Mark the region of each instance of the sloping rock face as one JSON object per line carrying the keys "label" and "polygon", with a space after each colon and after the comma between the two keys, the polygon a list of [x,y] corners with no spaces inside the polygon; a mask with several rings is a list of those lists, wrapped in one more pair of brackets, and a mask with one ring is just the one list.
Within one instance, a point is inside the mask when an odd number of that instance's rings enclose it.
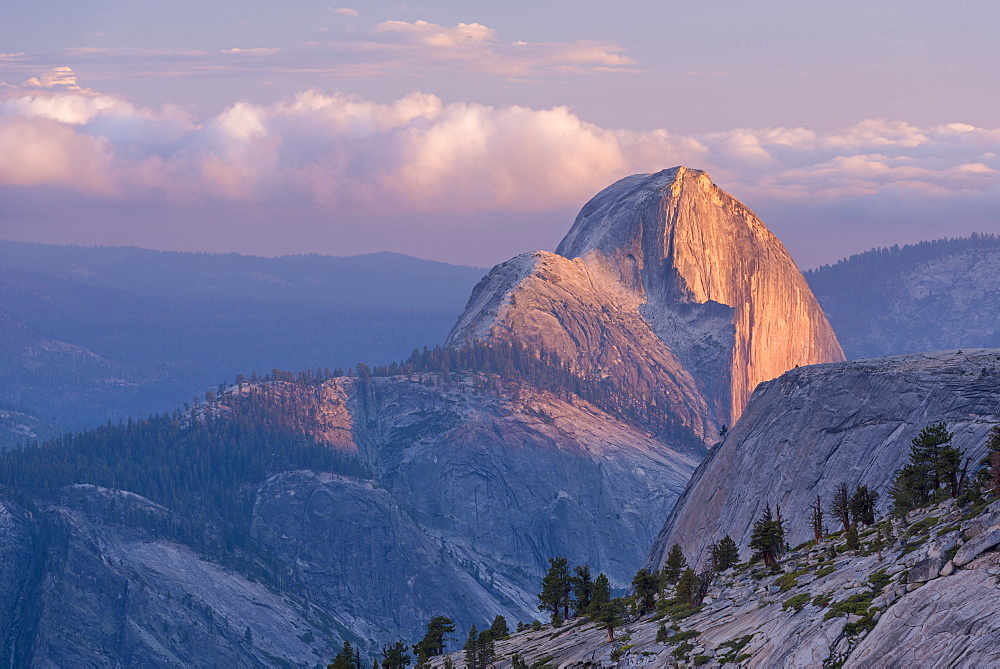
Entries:
{"label": "sloping rock face", "polygon": [[239,552],[202,547],[198,552],[158,528],[172,517],[172,511],[132,493],[81,484],[64,489],[58,499],[38,498],[35,517],[0,499],[0,638],[5,644],[0,663],[17,666],[235,666],[326,665],[344,638],[359,644],[368,662],[387,641],[419,639],[432,615],[450,615],[463,631],[502,615],[513,622],[538,618],[538,584],[550,557],[564,555],[606,573],[616,588],[628,586],[658,528],[693,471],[696,462],[643,431],[575,397],[559,397],[514,383],[486,383],[485,375],[451,373],[447,379],[438,375],[332,380],[319,387],[274,384],[285,406],[313,422],[313,436],[339,451],[361,458],[370,474],[365,479],[311,471],[281,472],[248,490],[253,502],[251,525],[257,568],[249,571]]}
{"label": "sloping rock face", "polygon": [[614,584],[628,585],[660,523],[657,514],[669,511],[693,470],[694,461],[638,429],[577,398],[564,399],[526,387],[497,391],[475,388],[472,379],[449,386],[431,387],[399,377],[375,380],[366,391],[359,382],[351,405],[356,432],[379,480],[423,528],[437,536],[457,554],[474,554],[501,572],[528,572],[530,609],[536,609],[534,576],[545,572],[550,557],[562,555],[589,562],[596,571],[605,571]]}
{"label": "sloping rock face", "polygon": [[896,472],[908,461],[911,441],[926,425],[943,421],[954,435],[953,443],[975,464],[985,455],[987,432],[1000,421],[1000,349],[974,349],[891,357],[794,369],[758,388],[741,419],[718,448],[703,461],[666,522],[651,551],[648,565],[659,569],[670,546],[678,542],[695,562],[704,562],[708,545],[728,533],[746,553],[753,522],[760,517],[765,505],[780,506],[788,526],[787,541],[793,546],[812,537],[806,509],[820,495],[826,508],[837,484],[867,485],[880,493],[880,512],[890,505],[888,490]]}
{"label": "sloping rock face", "polygon": [[997,586],[997,574],[1000,569],[1000,560],[994,555],[990,561],[985,560],[974,568],[962,570],[949,577],[936,579],[908,595],[901,604],[888,610],[874,629],[851,654],[844,666],[858,669],[877,666],[896,667],[930,666],[969,667],[996,666],[1000,661],[1000,625],[996,613],[1000,608],[1000,590]]}
{"label": "sloping rock face", "polygon": [[[891,525],[899,541],[880,550],[864,537],[862,551],[844,551],[844,537],[827,537],[782,555],[778,575],[755,566],[739,565],[714,576],[699,607],[691,610],[674,602],[675,588],[668,585],[655,611],[625,616],[610,642],[606,630],[584,617],[575,618],[555,631],[549,624],[538,630],[519,633],[497,643],[498,667],[511,667],[514,652],[527,664],[543,663],[559,667],[744,667],[767,669],[774,667],[993,667],[1000,661],[1000,619],[995,614],[1000,601],[1000,552],[985,552],[963,568],[947,570],[929,582],[917,584],[906,578],[914,566],[956,544],[975,519],[975,509],[959,508],[953,500],[915,512],[912,519],[925,528],[911,535],[900,521]],[[449,658],[456,667],[467,666],[459,654],[432,659],[431,667],[443,667]],[[995,502],[985,511],[995,522],[1000,502]]]}
{"label": "sloping rock face", "polygon": [[[708,427],[735,422],[755,385],[795,366],[843,360],[842,350],[803,277],[779,241],[748,208],[714,185],[705,172],[680,167],[662,172],[628,177],[608,187],[584,206],[556,253],[572,262],[562,262],[543,254],[526,255],[494,269],[476,288],[465,312],[448,339],[455,346],[473,339],[517,337],[539,348],[552,350],[584,371],[632,381],[640,368],[649,385],[665,387],[673,399],[671,410],[709,441]],[[700,421],[690,417],[708,408]]]}
{"label": "sloping rock face", "polygon": [[[0,530],[0,551],[5,559],[0,572],[0,587],[5,595],[0,606],[3,659],[5,666],[273,666],[276,658],[302,667],[325,663],[335,652],[336,623],[331,616],[286,593],[278,594],[260,582],[252,581],[174,541],[164,540],[135,519],[169,515],[169,511],[137,495],[90,486],[73,486],[55,503],[14,530],[32,537],[13,541],[9,524]],[[18,571],[14,590],[7,575]]]}

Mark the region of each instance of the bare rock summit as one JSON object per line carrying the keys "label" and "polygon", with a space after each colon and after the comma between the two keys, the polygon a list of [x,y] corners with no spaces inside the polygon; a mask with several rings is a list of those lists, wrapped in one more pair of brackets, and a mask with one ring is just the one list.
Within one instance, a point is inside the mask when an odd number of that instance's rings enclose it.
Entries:
{"label": "bare rock summit", "polygon": [[843,352],[829,323],[798,268],[780,242],[746,206],[714,185],[706,172],[678,167],[656,173],[628,176],[600,192],[585,205],[555,254],[542,252],[524,254],[494,268],[474,290],[465,312],[449,335],[449,345],[458,346],[474,340],[519,340],[537,349],[553,352],[582,374],[607,380],[646,396],[705,444],[713,442],[716,430],[737,420],[756,384],[771,379],[796,366],[844,360]]}

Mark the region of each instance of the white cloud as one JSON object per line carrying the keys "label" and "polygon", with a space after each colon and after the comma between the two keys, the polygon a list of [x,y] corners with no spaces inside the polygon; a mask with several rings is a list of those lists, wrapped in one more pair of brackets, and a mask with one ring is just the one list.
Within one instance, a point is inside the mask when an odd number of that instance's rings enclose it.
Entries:
{"label": "white cloud", "polygon": [[359,16],[359,12],[352,8],[344,7],[333,9],[335,13],[347,16],[355,17]]}
{"label": "white cloud", "polygon": [[58,89],[69,91],[79,91],[83,89],[78,85],[76,76],[72,69],[68,66],[60,66],[54,68],[47,72],[30,78],[24,82],[24,86],[30,88]]}
{"label": "white cloud", "polygon": [[459,48],[477,44],[496,42],[498,38],[496,32],[478,23],[460,23],[450,28],[420,20],[411,23],[393,20],[379,23],[372,31],[377,35],[385,35],[397,38],[401,41],[411,43],[441,48]]}
{"label": "white cloud", "polygon": [[[621,176],[683,164],[708,170],[716,182],[743,199],[812,203],[904,193],[913,198],[1000,197],[1000,131],[956,123],[924,128],[900,121],[867,120],[842,130],[820,131],[803,128],[746,128],[684,136],[663,129],[641,132],[606,129],[584,122],[568,108],[538,109],[443,102],[435,96],[417,92],[383,104],[350,95],[306,91],[268,106],[241,102],[199,122],[176,108],[141,109],[126,100],[81,89],[69,70],[41,81],[63,81],[52,86],[12,90],[0,104],[0,186],[48,185],[105,197],[154,202],[184,201],[267,203],[295,202],[309,206],[359,212],[442,212],[535,211],[578,207],[591,195]],[[78,88],[65,90],[69,80]]]}

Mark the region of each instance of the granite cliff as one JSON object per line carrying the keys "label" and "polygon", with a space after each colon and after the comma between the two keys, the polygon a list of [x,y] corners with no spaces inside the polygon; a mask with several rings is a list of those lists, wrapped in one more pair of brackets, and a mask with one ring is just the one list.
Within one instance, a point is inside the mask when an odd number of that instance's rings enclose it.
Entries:
{"label": "granite cliff", "polygon": [[[849,548],[841,531],[814,541],[807,515],[810,502],[820,495],[827,509],[835,484],[867,485],[883,493],[877,516],[885,519],[889,484],[910,455],[910,440],[927,424],[944,421],[975,471],[987,448],[988,433],[1000,422],[1000,349],[954,350],[812,366],[793,370],[757,388],[741,419],[698,468],[655,543],[646,566],[653,571],[664,566],[668,546],[679,543],[692,567],[707,568],[707,544],[729,534],[737,541],[741,559],[748,560],[750,528],[766,504],[782,506],[789,548],[772,569],[747,561],[713,575],[692,608],[673,585],[663,585],[652,612],[628,603],[611,641],[604,629],[582,615],[557,629],[549,625],[515,635],[497,645],[497,667],[517,666],[514,660],[560,667],[836,667],[995,666],[1000,660],[1000,624],[995,614],[1000,602],[1000,501],[948,499],[882,522],[881,528],[859,526],[859,546]],[[466,666],[461,655],[453,655],[455,666]]]}
{"label": "granite cliff", "polygon": [[700,464],[686,490],[670,514],[650,553],[649,566],[659,568],[674,542],[683,545],[695,563],[704,562],[707,545],[728,533],[744,549],[748,544],[752,525],[768,503],[795,514],[788,528],[788,540],[793,546],[811,537],[804,511],[817,495],[829,501],[836,484],[866,485],[881,493],[880,513],[889,505],[888,489],[897,470],[908,461],[910,442],[926,425],[943,421],[954,435],[953,441],[975,464],[985,455],[986,434],[1000,421],[1000,349],[966,349],[846,362],[794,369],[758,388],[739,423],[727,434],[725,440]]}
{"label": "granite cliff", "polygon": [[610,186],[585,205],[555,254],[526,254],[495,268],[475,289],[467,308],[448,338],[452,346],[476,339],[521,339],[537,348],[556,352],[583,372],[614,378],[650,393],[663,393],[662,407],[709,444],[720,426],[735,423],[755,386],[795,366],[844,360],[838,341],[804,279],[782,245],[747,207],[714,185],[705,172],[679,167],[653,174],[633,175]]}

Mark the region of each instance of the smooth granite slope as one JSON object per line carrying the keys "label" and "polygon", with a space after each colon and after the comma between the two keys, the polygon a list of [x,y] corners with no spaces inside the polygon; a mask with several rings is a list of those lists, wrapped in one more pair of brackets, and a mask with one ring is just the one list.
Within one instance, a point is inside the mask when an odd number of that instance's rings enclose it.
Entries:
{"label": "smooth granite slope", "polygon": [[1000,349],[967,349],[881,358],[798,368],[758,387],[741,420],[701,464],[662,529],[650,553],[648,565],[657,568],[663,564],[670,546],[679,542],[693,562],[704,563],[707,546],[728,533],[745,552],[753,524],[767,504],[780,506],[788,523],[788,542],[793,545],[811,538],[806,510],[818,494],[827,506],[836,484],[867,485],[881,493],[880,510],[885,510],[890,502],[888,490],[895,473],[908,461],[910,441],[927,425],[943,421],[955,435],[954,442],[975,465],[984,455],[987,432],[1000,421]]}

